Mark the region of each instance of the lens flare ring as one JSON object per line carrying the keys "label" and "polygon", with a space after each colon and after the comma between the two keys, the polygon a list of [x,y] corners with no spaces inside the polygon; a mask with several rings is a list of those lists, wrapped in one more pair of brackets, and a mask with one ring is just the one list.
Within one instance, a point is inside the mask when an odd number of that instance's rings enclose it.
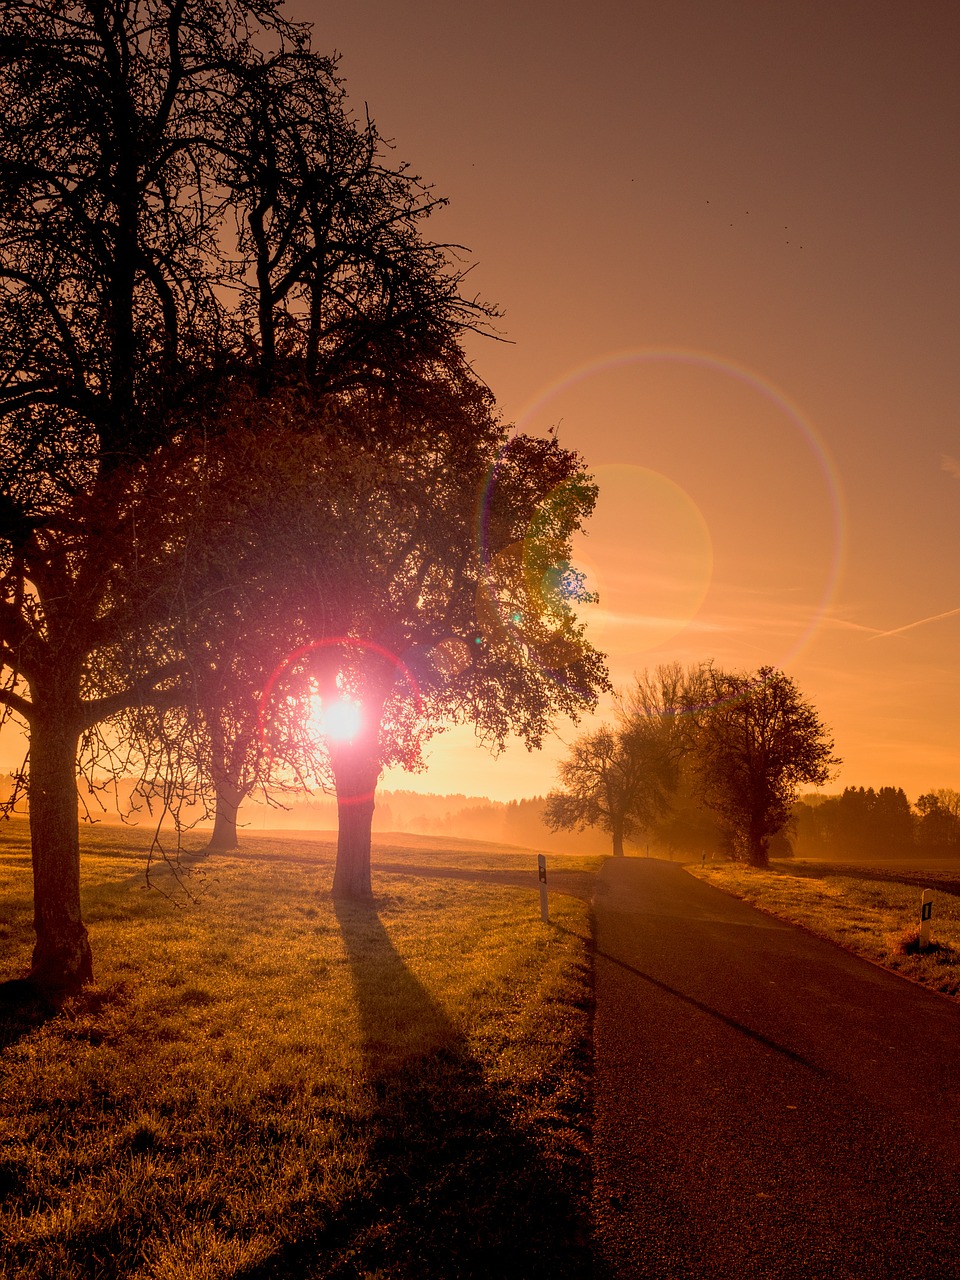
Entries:
{"label": "lens flare ring", "polygon": [[564,539],[551,527],[556,523],[563,527],[562,507],[569,505],[585,482],[578,478],[562,482],[540,500],[528,519],[522,538],[495,552],[491,552],[489,523],[493,496],[500,471],[516,435],[507,438],[489,469],[478,496],[475,520],[477,546],[480,569],[476,597],[476,616],[481,642],[495,646],[500,654],[521,666],[536,661],[541,670],[557,683],[572,689],[577,688],[562,673],[575,664],[585,641],[573,632],[571,624],[579,623],[573,606],[594,601],[585,586],[585,574],[568,559]]}
{"label": "lens flare ring", "polygon": [[[824,483],[831,521],[831,549],[819,597],[812,607],[810,620],[794,643],[774,664],[783,667],[796,658],[813,638],[826,617],[835,596],[843,566],[846,546],[846,517],[842,486],[837,466],[823,437],[797,404],[777,385],[750,367],[712,352],[680,347],[652,346],[643,348],[615,349],[578,364],[540,390],[523,406],[515,425],[516,433],[530,431],[534,419],[548,404],[564,392],[598,375],[617,369],[648,364],[686,365],[711,371],[739,382],[771,403],[794,427],[815,461]],[[486,526],[484,512],[489,503],[500,462],[499,458],[491,468],[479,504],[477,526],[481,560],[486,554]],[[509,439],[501,452],[501,457],[510,444]]]}

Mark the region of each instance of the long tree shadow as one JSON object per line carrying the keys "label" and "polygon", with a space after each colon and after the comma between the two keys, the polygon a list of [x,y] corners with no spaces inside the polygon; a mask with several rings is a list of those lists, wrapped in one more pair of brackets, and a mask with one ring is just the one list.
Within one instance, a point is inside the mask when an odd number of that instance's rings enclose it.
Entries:
{"label": "long tree shadow", "polygon": [[604,950],[595,949],[595,955],[643,980],[658,989],[716,1019],[740,1034],[751,1039],[767,1048],[784,1056],[818,1075],[823,1076],[827,1074],[824,1070],[789,1048],[763,1035],[752,1028],[724,1014],[717,1009],[659,980]]}
{"label": "long tree shadow", "polygon": [[336,911],[352,971],[359,1013],[365,1073],[373,1095],[367,1185],[324,1231],[285,1249],[247,1277],[337,1277],[484,1278],[588,1277],[591,1273],[586,1221],[589,1203],[588,1162],[545,1160],[545,1152],[524,1129],[523,1110],[506,1090],[490,1084],[462,1034],[403,963],[373,905],[338,905]]}

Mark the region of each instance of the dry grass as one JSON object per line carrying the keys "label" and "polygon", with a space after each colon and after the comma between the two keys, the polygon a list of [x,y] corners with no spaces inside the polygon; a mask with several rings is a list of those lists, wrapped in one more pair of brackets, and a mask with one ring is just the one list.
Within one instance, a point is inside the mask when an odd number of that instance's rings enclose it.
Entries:
{"label": "dry grass", "polygon": [[[142,1280],[218,1280],[222,1277],[314,1277],[577,1276],[590,1274],[583,1229],[589,1183],[589,925],[585,903],[554,896],[555,927],[541,926],[536,893],[503,885],[403,874],[376,874],[374,908],[335,908],[329,897],[333,854],[329,845],[248,839],[244,858],[221,857],[206,865],[199,901],[191,902],[162,876],[170,897],[143,888],[141,837],[100,827],[87,837],[84,905],[97,965],[97,987],[39,1026],[7,1010],[0,1073],[0,1274],[24,1280],[133,1277]],[[7,826],[0,850],[0,976],[14,976],[29,954],[29,867],[22,828]],[[442,851],[407,848],[410,863],[444,863]],[[498,854],[473,849],[463,855],[496,868]]]}
{"label": "dry grass", "polygon": [[861,877],[849,866],[837,871],[821,863],[808,867],[799,862],[774,863],[768,871],[759,871],[740,864],[688,865],[689,872],[779,917],[798,924],[884,966],[949,995],[960,995],[960,897],[930,884],[935,891],[930,938],[936,945],[921,953],[916,944],[918,934],[921,890],[916,886],[882,878],[882,872],[867,867]]}

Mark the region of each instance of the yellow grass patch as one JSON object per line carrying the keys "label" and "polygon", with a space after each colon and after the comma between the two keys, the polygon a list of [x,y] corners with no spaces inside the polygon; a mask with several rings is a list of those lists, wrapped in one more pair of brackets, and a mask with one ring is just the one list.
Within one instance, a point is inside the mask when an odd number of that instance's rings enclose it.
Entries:
{"label": "yellow grass patch", "polygon": [[[462,879],[374,872],[374,907],[336,906],[330,899],[333,847],[310,842],[245,840],[242,857],[218,856],[187,877],[193,901],[167,872],[156,878],[164,893],[143,887],[143,836],[99,827],[87,838],[84,872],[85,913],[94,950],[97,985],[44,1024],[26,1027],[6,1018],[0,1071],[0,1274],[73,1280],[99,1275],[192,1280],[233,1276],[406,1276],[414,1256],[423,1275],[458,1274],[459,1259],[487,1250],[490,1274],[504,1274],[504,1258],[560,1276],[583,1274],[588,1165],[590,989],[588,908],[576,898],[552,895],[553,926],[542,926],[536,890]],[[22,973],[30,945],[30,873],[21,829],[5,827],[0,842],[0,978]],[[493,871],[515,858],[531,869],[529,854],[410,848],[391,850],[388,862]],[[571,870],[589,870],[597,860],[567,859]]]}

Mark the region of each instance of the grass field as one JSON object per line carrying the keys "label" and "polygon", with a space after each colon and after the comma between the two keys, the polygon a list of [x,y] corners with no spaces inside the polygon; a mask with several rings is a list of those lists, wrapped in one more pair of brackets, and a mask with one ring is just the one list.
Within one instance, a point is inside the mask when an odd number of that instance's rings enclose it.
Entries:
{"label": "grass field", "polygon": [[[200,862],[187,878],[191,898],[162,870],[152,891],[143,886],[145,835],[95,827],[85,834],[85,912],[94,950],[97,985],[39,1025],[8,1004],[4,1012],[0,1085],[0,1275],[21,1280],[133,1277],[145,1280],[214,1280],[218,1278],[588,1276],[590,980],[588,908],[578,897],[552,895],[553,925],[542,926],[529,853],[468,842],[389,841],[376,850],[373,907],[335,907],[329,896],[333,849],[329,843],[248,837],[241,854]],[[16,977],[30,957],[30,878],[25,826],[11,822],[0,830],[0,978]],[[585,883],[598,860],[551,858],[551,866]],[[524,873],[530,887],[496,881]]]}
{"label": "grass field", "polygon": [[[688,865],[687,871],[783,919],[797,923],[865,957],[950,996],[960,996],[960,901],[957,865],[922,868],[915,863],[881,867],[790,862],[773,863],[767,872],[732,863]],[[934,890],[931,942],[936,945],[927,954],[917,954],[914,947],[919,921],[921,888]]]}

